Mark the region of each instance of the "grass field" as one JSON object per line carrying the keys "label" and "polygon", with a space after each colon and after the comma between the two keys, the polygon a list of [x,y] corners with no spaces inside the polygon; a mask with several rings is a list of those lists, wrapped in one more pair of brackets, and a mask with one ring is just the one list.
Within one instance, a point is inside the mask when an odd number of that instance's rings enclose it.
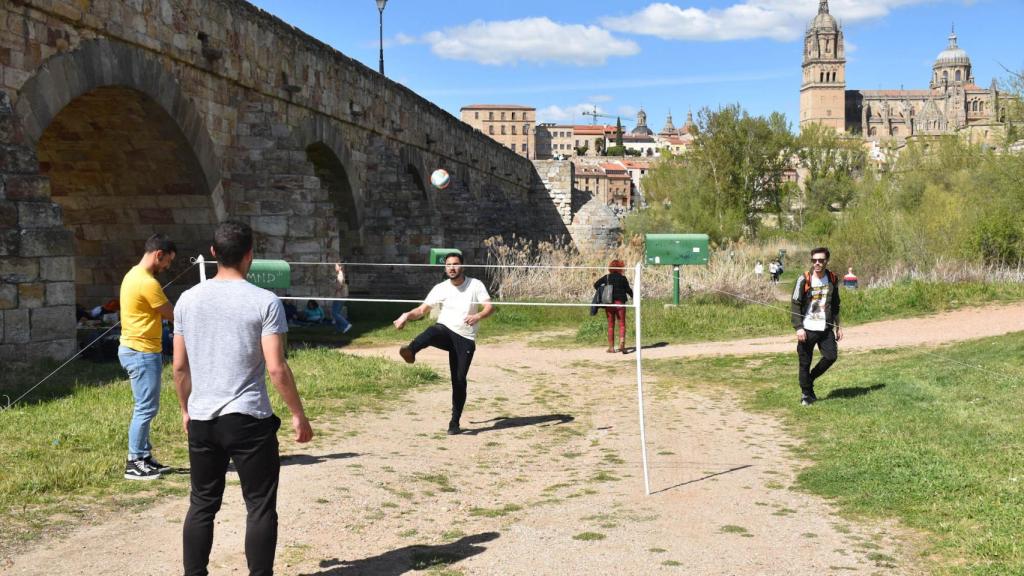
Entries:
{"label": "grass field", "polygon": [[834,499],[847,514],[899,519],[910,528],[926,531],[927,545],[921,556],[935,562],[935,574],[985,576],[1024,574],[1024,549],[1019,536],[1024,513],[1024,399],[1019,392],[1024,376],[1020,361],[1024,354],[1024,333],[945,347],[932,351],[890,350],[844,356],[818,384],[816,393],[823,400],[810,407],[800,407],[794,355],[650,362],[650,370],[660,375],[658,386],[717,385],[740,391],[748,407],[777,414],[803,442],[797,451],[814,463],[797,478],[800,488]]}
{"label": "grass field", "polygon": [[[64,522],[74,523],[91,511],[90,504],[142,505],[163,494],[187,495],[188,475],[172,475],[157,482],[129,482],[122,479],[132,398],[128,380],[116,362],[100,364],[77,360],[23,403],[0,415],[0,534],[0,541],[9,544],[35,537],[39,532]],[[441,381],[430,368],[408,366],[385,360],[347,356],[328,349],[295,350],[288,359],[297,379],[307,413],[313,419],[327,412],[342,413],[382,407],[408,390]],[[151,431],[155,455],[167,465],[188,468],[187,448],[169,366],[165,366],[160,411]],[[42,366],[0,378],[0,390],[22,389],[40,379],[52,367]],[[274,391],[270,392],[275,411],[284,421],[280,434],[289,438],[292,433],[287,410]]]}

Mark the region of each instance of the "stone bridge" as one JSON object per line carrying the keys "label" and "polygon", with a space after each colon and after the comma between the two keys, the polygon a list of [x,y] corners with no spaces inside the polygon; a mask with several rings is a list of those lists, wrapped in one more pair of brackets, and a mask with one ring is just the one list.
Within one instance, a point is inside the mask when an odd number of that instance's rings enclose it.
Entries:
{"label": "stone bridge", "polygon": [[[179,244],[178,260],[165,281],[186,270],[189,257],[207,252],[215,223],[230,216],[250,222],[257,233],[257,257],[316,262],[344,261],[425,263],[429,247],[459,247],[475,262],[484,259],[483,239],[496,235],[542,238],[566,234],[572,211],[571,164],[529,162],[485,137],[416,94],[242,0],[3,0],[0,4],[0,360],[67,356],[75,349],[75,302],[92,305],[117,297],[121,275],[140,257],[144,240],[155,231],[169,234]],[[424,292],[424,274],[402,269],[350,269],[354,291],[382,296]],[[295,267],[293,294],[330,294],[330,275],[324,265]],[[430,187],[429,174],[438,167],[451,172],[452,186],[443,192]],[[190,269],[168,292],[174,293],[197,281],[198,272]]]}

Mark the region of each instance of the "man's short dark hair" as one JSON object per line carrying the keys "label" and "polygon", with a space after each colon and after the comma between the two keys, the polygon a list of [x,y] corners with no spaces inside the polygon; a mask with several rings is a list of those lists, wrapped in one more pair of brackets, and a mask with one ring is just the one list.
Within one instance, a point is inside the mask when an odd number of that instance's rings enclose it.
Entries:
{"label": "man's short dark hair", "polygon": [[446,263],[448,259],[454,257],[458,258],[460,265],[464,263],[464,259],[462,253],[458,252],[450,252],[445,256],[444,261]]}
{"label": "man's short dark hair", "polygon": [[813,257],[814,254],[820,253],[824,253],[826,260],[830,260],[830,250],[826,247],[818,247],[811,250],[810,255]]}
{"label": "man's short dark hair", "polygon": [[148,238],[145,244],[145,252],[150,253],[158,251],[162,251],[166,253],[176,253],[177,252],[175,243],[162,233],[155,233]]}
{"label": "man's short dark hair", "polygon": [[232,220],[228,220],[219,224],[214,234],[213,247],[216,253],[215,257],[219,264],[231,268],[237,268],[243,258],[253,247],[253,232],[250,226],[242,222]]}

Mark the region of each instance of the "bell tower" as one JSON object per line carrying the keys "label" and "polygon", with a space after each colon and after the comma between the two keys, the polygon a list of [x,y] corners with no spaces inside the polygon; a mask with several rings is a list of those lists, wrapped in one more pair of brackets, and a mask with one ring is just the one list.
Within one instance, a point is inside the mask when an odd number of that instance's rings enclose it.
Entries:
{"label": "bell tower", "polygon": [[800,93],[800,127],[815,123],[830,127],[841,133],[846,131],[845,103],[845,58],[843,32],[835,19],[829,12],[828,0],[820,0],[818,13],[809,25],[805,33],[802,83]]}

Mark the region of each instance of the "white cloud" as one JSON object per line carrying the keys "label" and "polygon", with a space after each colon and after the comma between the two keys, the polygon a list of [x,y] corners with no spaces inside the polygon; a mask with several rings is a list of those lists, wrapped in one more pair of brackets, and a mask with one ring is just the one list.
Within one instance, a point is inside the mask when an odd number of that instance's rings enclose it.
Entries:
{"label": "white cloud", "polygon": [[637,107],[630,105],[624,105],[619,107],[615,112],[624,119],[635,119],[636,116],[639,110]]}
{"label": "white cloud", "polygon": [[[590,124],[592,117],[584,115],[584,112],[592,112],[596,110],[599,114],[605,114],[608,112],[593,102],[586,102],[566,107],[555,105],[548,106],[537,111],[537,122],[564,123],[569,123],[573,122]],[[599,117],[598,120],[606,120]]]}
{"label": "white cloud", "polygon": [[400,33],[395,36],[394,43],[398,45],[407,45],[416,43],[417,39],[413,36],[408,35],[403,33]]}
{"label": "white cloud", "polygon": [[[801,37],[807,25],[817,12],[818,4],[810,0],[747,0],[722,9],[702,9],[665,3],[652,3],[645,8],[628,16],[601,18],[601,25],[615,31],[654,36],[669,40],[722,41],[761,38],[790,41]],[[830,13],[842,23],[853,23],[884,17],[893,9],[903,6],[928,2],[935,0],[833,0],[830,4]]]}
{"label": "white cloud", "polygon": [[613,97],[609,95],[594,95],[596,96],[591,96],[587,99],[594,102],[599,102],[606,103],[612,101]]}
{"label": "white cloud", "polygon": [[603,65],[612,56],[630,56],[639,53],[640,49],[635,42],[616,38],[609,31],[599,27],[574,24],[559,24],[546,17],[504,21],[475,21],[469,24],[428,33],[423,38],[435,54],[443,58],[474,61],[486,65],[505,65],[517,63],[521,61],[535,63],[554,62],[583,66]]}

